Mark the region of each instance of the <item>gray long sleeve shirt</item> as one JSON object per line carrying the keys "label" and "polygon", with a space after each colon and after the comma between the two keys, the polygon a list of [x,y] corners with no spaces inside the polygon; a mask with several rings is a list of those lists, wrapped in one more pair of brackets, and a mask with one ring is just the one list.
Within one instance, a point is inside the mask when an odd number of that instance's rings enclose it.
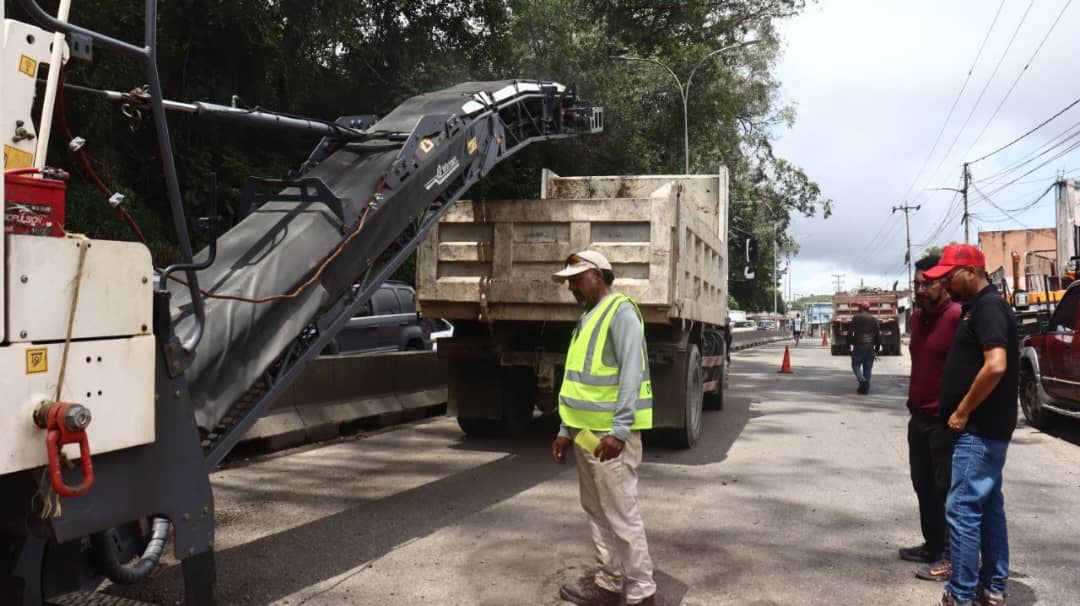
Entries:
{"label": "gray long sleeve shirt", "polygon": [[[610,325],[608,338],[605,342],[602,353],[602,360],[607,366],[619,367],[619,385],[611,435],[623,441],[628,440],[634,419],[642,382],[644,378],[642,321],[630,302],[622,302],[616,309]],[[603,307],[603,299],[580,319],[577,327],[579,331],[597,310]],[[571,437],[571,429],[564,424],[560,427],[559,436]]]}

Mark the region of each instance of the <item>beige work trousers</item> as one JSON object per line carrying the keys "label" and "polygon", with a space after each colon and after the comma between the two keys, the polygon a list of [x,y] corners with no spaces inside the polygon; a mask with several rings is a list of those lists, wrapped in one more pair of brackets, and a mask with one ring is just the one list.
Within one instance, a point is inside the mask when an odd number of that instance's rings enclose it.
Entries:
{"label": "beige work trousers", "polygon": [[633,431],[630,435],[620,456],[604,462],[575,444],[575,458],[579,480],[581,504],[588,516],[598,567],[595,580],[600,587],[618,593],[625,591],[627,604],[634,604],[654,594],[656,587],[653,577],[653,563],[649,554],[643,519],[638,505],[637,469],[642,459],[641,432]]}

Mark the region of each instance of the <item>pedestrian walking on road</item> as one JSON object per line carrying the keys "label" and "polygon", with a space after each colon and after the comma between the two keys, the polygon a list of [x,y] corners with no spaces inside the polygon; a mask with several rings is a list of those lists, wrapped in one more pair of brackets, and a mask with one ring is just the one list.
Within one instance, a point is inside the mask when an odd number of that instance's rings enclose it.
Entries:
{"label": "pedestrian walking on road", "polygon": [[803,321],[800,314],[798,312],[795,317],[792,321],[792,327],[794,343],[797,348],[803,331]]}
{"label": "pedestrian walking on road", "polygon": [[954,435],[940,417],[939,400],[943,370],[960,318],[961,306],[952,300],[941,280],[928,280],[924,272],[938,264],[940,256],[928,256],[915,263],[914,292],[917,309],[911,317],[910,355],[911,367],[907,405],[910,413],[907,433],[911,479],[919,504],[919,516],[924,542],[919,546],[899,549],[899,556],[905,560],[924,563],[915,573],[918,578],[942,582],[948,580],[951,571],[945,510],[950,483]]}
{"label": "pedestrian walking on road", "polygon": [[636,304],[629,298],[610,289],[615,276],[607,259],[595,251],[585,251],[569,256],[565,268],[552,276],[557,281],[568,281],[571,294],[587,308],[572,333],[559,400],[560,432],[552,444],[552,458],[558,463],[565,461],[568,448],[574,443],[574,456],[578,473],[581,504],[588,517],[598,571],[560,587],[560,598],[582,606],[614,606],[622,603],[654,605],[656,588],[637,491],[638,469],[642,459],[641,430],[652,428],[652,392],[644,334],[644,321]]}
{"label": "pedestrian walking on road", "polygon": [[1009,566],[1009,553],[1002,481],[1008,446],[1017,423],[1018,351],[1018,333],[1015,315],[995,287],[988,282],[983,253],[972,245],[958,244],[945,247],[939,264],[923,273],[926,279],[943,279],[952,297],[963,302],[960,322],[945,364],[939,406],[949,428],[957,434],[952,461],[951,484],[946,506],[946,516],[949,528],[952,569],[941,604],[947,606],[974,604],[976,599],[981,606],[1004,606]]}
{"label": "pedestrian walking on road", "polygon": [[869,391],[872,369],[876,355],[880,348],[880,326],[878,320],[869,313],[870,305],[868,301],[858,301],[858,311],[852,319],[851,324],[852,343],[853,347],[851,355],[853,371],[858,382],[857,393],[866,395]]}

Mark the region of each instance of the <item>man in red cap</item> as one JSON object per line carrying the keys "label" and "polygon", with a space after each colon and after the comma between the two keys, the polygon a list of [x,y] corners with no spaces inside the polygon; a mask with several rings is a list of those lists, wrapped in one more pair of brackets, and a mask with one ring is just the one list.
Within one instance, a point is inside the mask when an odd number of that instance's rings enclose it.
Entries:
{"label": "man in red cap", "polygon": [[980,250],[966,243],[946,246],[939,264],[922,273],[927,280],[942,279],[952,297],[962,302],[961,319],[945,363],[939,402],[940,416],[957,436],[953,453],[950,488],[946,504],[952,566],[951,575],[941,602],[943,606],[961,606],[977,602],[982,606],[1004,606],[1009,556],[1002,478],[1008,446],[1016,425],[1019,349],[1015,314],[986,276],[984,256]]}
{"label": "man in red cap", "polygon": [[954,435],[940,416],[939,403],[944,365],[960,320],[961,306],[951,298],[942,280],[928,280],[923,273],[938,264],[940,256],[926,256],[916,262],[913,289],[917,308],[910,320],[910,353],[911,365],[907,406],[910,412],[907,435],[912,484],[918,498],[920,524],[924,540],[920,546],[899,549],[901,559],[925,563],[915,573],[918,578],[943,582],[948,580],[951,572],[951,561],[948,554],[948,531],[945,509],[950,483]]}
{"label": "man in red cap", "polygon": [[877,351],[880,349],[880,325],[877,319],[869,313],[870,303],[861,299],[857,304],[858,312],[851,320],[852,360],[852,368],[858,383],[857,394],[868,394],[872,370]]}

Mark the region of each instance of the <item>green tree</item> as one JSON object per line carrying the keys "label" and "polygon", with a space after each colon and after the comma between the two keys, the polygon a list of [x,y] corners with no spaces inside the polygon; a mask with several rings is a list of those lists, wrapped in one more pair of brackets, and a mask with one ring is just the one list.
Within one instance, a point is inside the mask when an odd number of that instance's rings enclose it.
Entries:
{"label": "green tree", "polygon": [[[409,96],[469,80],[543,77],[573,85],[583,96],[606,108],[605,133],[530,147],[500,165],[468,195],[472,197],[530,197],[538,194],[540,170],[546,167],[564,175],[678,173],[683,171],[682,100],[669,73],[653,65],[614,60],[620,52],[662,61],[683,77],[712,50],[752,39],[756,45],[738,47],[706,61],[696,73],[688,100],[691,171],[709,173],[722,163],[730,169],[732,233],[753,234],[762,246],[756,280],[741,282],[742,262],[732,262],[732,294],[742,308],[771,308],[772,255],[794,245],[785,234],[793,214],[829,216],[831,203],[803,170],[773,153],[772,138],[795,119],[793,107],[783,104],[774,71],[781,43],[776,25],[804,9],[804,0],[693,0],[668,4],[633,0],[395,0],[236,0],[232,2],[180,0],[160,4],[158,39],[165,97],[181,101],[204,100],[277,110],[324,119],[363,113],[384,114]],[[64,106],[71,131],[86,138],[90,165],[108,186],[127,195],[125,205],[140,225],[160,265],[175,259],[176,251],[153,133],[146,114],[141,121],[123,116],[119,106],[98,96],[67,92]],[[209,174],[216,173],[227,223],[238,219],[238,193],[247,175],[279,177],[302,162],[316,142],[309,138],[217,125],[185,115],[169,115],[182,190],[192,218],[203,213],[210,196]],[[86,181],[73,181],[69,194],[70,227],[95,237],[132,238],[134,234]],[[99,48],[92,63],[71,61],[64,76],[68,82],[93,88],[130,90],[146,80],[133,60]],[[135,42],[141,42],[142,8],[131,0],[105,0],[92,4],[74,3],[72,22]],[[57,136],[50,158],[76,173],[84,172]],[[741,259],[742,238],[732,238],[732,258]],[[13,0],[4,0],[10,18],[21,14]]]}

